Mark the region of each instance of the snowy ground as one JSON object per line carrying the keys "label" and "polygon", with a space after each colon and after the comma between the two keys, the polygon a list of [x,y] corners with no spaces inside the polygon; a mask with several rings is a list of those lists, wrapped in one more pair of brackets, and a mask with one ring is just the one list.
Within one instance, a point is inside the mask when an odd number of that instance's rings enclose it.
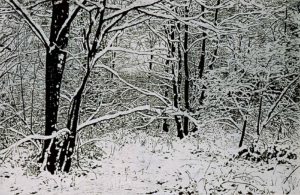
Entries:
{"label": "snowy ground", "polygon": [[116,194],[120,195],[131,194],[249,194],[300,194],[300,168],[296,169],[299,164],[299,158],[288,163],[279,165],[274,161],[267,163],[262,162],[256,163],[241,159],[234,159],[232,154],[237,153],[238,134],[229,134],[225,137],[223,133],[214,131],[196,135],[180,140],[164,135],[160,137],[149,137],[144,132],[132,137],[122,138],[122,141],[114,142],[108,141],[96,142],[100,152],[94,151],[89,155],[93,157],[99,153],[103,154],[102,158],[86,158],[80,162],[81,168],[77,167],[68,175],[53,176],[43,172],[36,176],[26,168],[22,168],[22,161],[25,161],[28,154],[23,150],[16,151],[13,157],[1,165],[0,172],[0,195],[21,194],[79,194]]}

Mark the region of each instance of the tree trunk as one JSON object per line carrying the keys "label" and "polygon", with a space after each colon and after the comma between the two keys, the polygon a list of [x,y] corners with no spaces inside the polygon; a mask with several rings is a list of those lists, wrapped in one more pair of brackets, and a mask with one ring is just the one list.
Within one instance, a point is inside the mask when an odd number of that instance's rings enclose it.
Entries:
{"label": "tree trunk", "polygon": [[88,68],[85,76],[84,77],[80,87],[73,99],[72,103],[71,101],[71,106],[69,110],[68,117],[67,125],[67,129],[69,129],[71,133],[66,138],[64,141],[62,149],[59,156],[59,168],[62,170],[60,171],[69,172],[71,165],[71,159],[73,152],[74,154],[75,147],[76,141],[75,143],[76,138],[77,128],[80,112],[80,108],[82,95],[87,82],[90,74],[90,69]]}
{"label": "tree trunk", "polygon": [[[69,31],[69,27],[65,28],[60,32],[63,25],[67,19],[69,14],[69,4],[68,0],[52,0],[53,7],[51,28],[50,35],[50,47],[47,48],[46,61],[46,102],[45,125],[45,135],[50,135],[57,130],[57,118],[59,102],[61,82],[66,60],[66,52],[61,51],[67,47],[68,41],[67,35]],[[44,145],[42,157],[41,161],[44,162],[45,167],[44,168],[53,174],[56,169],[56,161],[59,150],[57,146],[59,140],[56,139],[52,140],[45,140]]]}
{"label": "tree trunk", "polygon": [[[188,112],[190,110],[189,99],[189,89],[190,85],[189,80],[189,75],[188,56],[188,26],[186,23],[184,26],[184,69],[185,77],[184,94],[185,108]],[[189,122],[188,117],[184,117],[183,124],[183,130],[185,135],[188,135],[189,126]],[[188,13],[189,11],[187,5],[185,8],[185,17],[188,17]]]}
{"label": "tree trunk", "polygon": [[[213,64],[215,63],[217,54],[218,54],[218,44],[215,50],[214,50],[212,59],[210,64],[208,68],[211,70],[213,69]],[[217,25],[218,13],[219,13],[219,9],[218,7],[215,11],[214,20],[214,25]],[[221,0],[218,0],[217,3],[216,7],[217,6],[219,6],[221,2]]]}
{"label": "tree trunk", "polygon": [[[86,85],[91,72],[91,67],[90,62],[92,62],[94,57],[97,52],[99,44],[99,43],[103,40],[99,39],[101,32],[103,24],[103,20],[105,9],[104,9],[100,11],[100,17],[97,29],[93,43],[92,48],[89,52],[87,58],[87,67],[85,76],[84,76],[80,86],[72,101],[69,109],[67,125],[66,125],[70,132],[63,141],[63,143],[59,155],[59,170],[66,172],[69,172],[71,166],[72,154],[74,153],[76,142],[77,127],[80,113],[80,110],[82,95]],[[103,1],[103,5],[105,8],[106,1]],[[90,34],[86,35],[90,37]]]}
{"label": "tree trunk", "polygon": [[[112,69],[114,70],[115,69],[116,61],[116,52],[114,51],[112,51]],[[118,45],[118,41],[116,37],[115,44],[116,48]],[[112,73],[111,72],[110,78],[113,79],[114,78],[114,74]]]}
{"label": "tree trunk", "polygon": [[[175,108],[178,108],[179,106],[179,96],[178,89],[179,91],[178,85],[178,81],[176,81],[175,68],[174,62],[171,62],[170,64],[170,60],[166,60],[166,68],[165,72],[169,73],[168,72],[168,66],[172,65],[171,66],[171,72],[173,75],[172,81],[173,99],[173,104]],[[168,45],[170,48],[168,57],[174,57],[174,56],[176,49],[174,44],[175,36],[175,27],[172,23],[170,30],[170,32],[166,26],[165,31],[169,38],[168,41]],[[181,124],[180,117],[176,116],[174,116],[175,122],[177,129],[177,138],[178,136],[181,140],[183,138],[183,134]],[[168,130],[169,124],[167,124],[167,120],[165,119],[163,123],[163,129],[166,133]],[[166,88],[165,95],[165,97],[168,97],[168,88]],[[181,66],[181,59],[179,58],[178,66]],[[180,50],[177,51],[180,52]]]}
{"label": "tree trunk", "polygon": [[[178,89],[179,91],[178,83],[178,79],[176,76],[175,70],[175,66],[176,65],[172,64],[172,74],[174,75],[173,78],[172,82],[173,88],[173,96],[174,106],[175,108],[179,108],[179,94]],[[170,40],[171,51],[171,55],[173,58],[176,50],[174,42],[175,38],[175,26],[172,25],[171,28],[170,36],[171,42]],[[178,136],[181,140],[183,137],[183,135],[181,121],[179,116],[175,116],[175,121],[177,128],[177,138]],[[179,66],[181,66],[181,62],[179,59]]]}
{"label": "tree trunk", "polygon": [[[163,131],[168,132],[169,130],[169,125],[167,119],[164,119],[163,122],[163,126],[162,124],[163,130]],[[169,72],[168,68],[170,63],[170,60],[166,60],[165,65],[165,72],[167,73]],[[166,86],[165,89],[164,93],[164,97],[168,98],[169,95],[168,90],[168,86]],[[166,35],[170,35],[169,34],[167,27],[165,27],[165,31]],[[170,57],[170,54],[167,56]]]}
{"label": "tree trunk", "polygon": [[[203,78],[203,74],[205,65],[205,60],[206,54],[205,56],[206,50],[206,38],[203,37],[206,37],[207,35],[204,31],[202,35],[203,39],[201,49],[200,60],[198,68],[199,70],[199,79],[202,79]],[[199,100],[199,104],[202,105],[203,105],[204,95],[204,89],[207,88],[203,85],[201,93]],[[201,11],[203,12],[205,11],[205,7],[203,6],[201,6]]]}
{"label": "tree trunk", "polygon": [[259,137],[260,133],[260,125],[261,119],[262,105],[263,94],[262,93],[259,101],[258,119],[257,120],[257,134]]}
{"label": "tree trunk", "polygon": [[[174,107],[177,108],[179,107],[178,98],[179,100],[178,88],[175,76],[175,70],[174,72],[175,67],[173,65],[172,67],[172,74],[174,74],[173,81],[172,80],[173,86],[173,95]],[[183,138],[183,134],[182,131],[180,118],[177,116],[175,116],[175,121],[177,128],[177,136],[181,139]]]}
{"label": "tree trunk", "polygon": [[247,120],[244,120],[242,131],[242,133],[241,138],[239,143],[239,147],[242,147],[243,141],[245,136],[246,128]]}

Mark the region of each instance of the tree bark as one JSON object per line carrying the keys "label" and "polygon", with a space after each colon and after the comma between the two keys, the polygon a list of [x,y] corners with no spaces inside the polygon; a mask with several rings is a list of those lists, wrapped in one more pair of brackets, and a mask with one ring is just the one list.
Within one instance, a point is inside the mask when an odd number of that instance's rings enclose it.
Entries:
{"label": "tree bark", "polygon": [[[115,69],[116,61],[116,52],[114,51],[112,51],[112,69]],[[118,41],[116,37],[115,44],[116,48],[118,45]],[[112,73],[111,72],[110,78],[113,79],[114,78],[114,74]]]}
{"label": "tree bark", "polygon": [[[189,99],[189,89],[190,85],[189,80],[189,75],[188,56],[188,26],[186,23],[184,26],[184,69],[185,77],[184,94],[185,108],[188,112],[190,110]],[[184,117],[183,122],[183,130],[185,135],[188,135],[189,125],[189,121],[188,117]],[[187,5],[185,8],[185,17],[189,17],[188,16],[189,11]]]}
{"label": "tree bark", "polygon": [[259,137],[260,133],[260,127],[261,119],[262,105],[263,94],[262,93],[259,101],[258,119],[257,120],[257,134]]}
{"label": "tree bark", "polygon": [[64,141],[63,145],[62,150],[60,153],[59,160],[60,166],[58,167],[62,170],[60,171],[69,172],[71,165],[71,158],[73,153],[74,153],[76,141],[77,128],[80,112],[80,108],[82,95],[87,82],[90,74],[90,70],[89,67],[84,77],[80,87],[73,99],[71,103],[71,106],[69,110],[67,125],[67,129],[69,129],[71,133],[67,137]]}
{"label": "tree bark", "polygon": [[[69,4],[68,0],[52,0],[53,9],[52,12],[52,18],[50,34],[50,46],[46,50],[46,95],[45,102],[46,100],[45,127],[45,135],[50,135],[57,130],[57,118],[59,102],[61,82],[66,61],[66,52],[63,51],[66,47],[68,43],[68,37],[69,27],[65,28],[60,32],[63,25],[67,19],[69,15]],[[43,151],[43,155],[41,161],[45,163],[45,169],[53,174],[56,169],[56,161],[59,148],[58,150],[57,146],[59,140],[55,139],[53,140],[45,140],[44,145]]]}
{"label": "tree bark", "polygon": [[[200,58],[199,67],[198,65],[199,73],[199,79],[202,79],[203,78],[203,74],[205,66],[205,60],[206,54],[205,56],[206,50],[206,39],[205,37],[208,35],[204,32],[203,31],[202,36],[204,39],[203,38],[201,49]],[[204,95],[204,89],[207,88],[203,85],[201,93],[199,100],[199,104],[202,105],[203,105]],[[203,6],[201,6],[201,11],[203,12],[205,11],[205,7]]]}
{"label": "tree bark", "polygon": [[[173,96],[174,106],[175,108],[179,108],[179,94],[178,79],[176,76],[175,70],[175,66],[176,65],[172,64],[172,74],[174,75],[173,78],[172,82],[173,86]],[[171,42],[170,40],[171,52],[171,56],[175,57],[174,56],[174,54],[176,50],[174,42],[175,38],[175,26],[172,26],[171,29],[170,36]],[[183,135],[181,121],[179,116],[174,116],[176,125],[177,127],[177,138],[178,136],[181,140],[183,137]],[[181,66],[181,61],[179,58],[179,62],[178,66]]]}
{"label": "tree bark", "polygon": [[242,133],[241,138],[239,143],[239,147],[242,147],[243,141],[245,136],[246,128],[247,120],[244,120],[242,131]]}
{"label": "tree bark", "polygon": [[[211,70],[213,69],[213,65],[216,60],[216,56],[218,55],[218,44],[213,53],[213,56],[210,64],[208,68]],[[219,12],[219,8],[216,8],[215,14],[214,17],[214,25],[217,25],[217,21]],[[221,0],[218,0],[217,2],[217,6],[219,6],[221,2]]]}
{"label": "tree bark", "polygon": [[[94,57],[97,52],[99,44],[102,40],[103,39],[99,39],[101,32],[103,24],[103,21],[105,9],[104,9],[100,11],[100,16],[98,25],[91,50],[89,52],[88,51],[86,72],[79,88],[74,96],[69,109],[67,125],[66,124],[68,130],[70,130],[70,134],[66,136],[66,137],[63,142],[63,145],[59,154],[59,170],[66,172],[69,172],[71,165],[72,156],[74,152],[76,143],[77,128],[79,119],[81,102],[83,93],[89,77],[91,72],[91,67],[90,62],[92,62]],[[103,1],[104,8],[106,4],[106,0]],[[90,37],[91,34],[86,35]]]}

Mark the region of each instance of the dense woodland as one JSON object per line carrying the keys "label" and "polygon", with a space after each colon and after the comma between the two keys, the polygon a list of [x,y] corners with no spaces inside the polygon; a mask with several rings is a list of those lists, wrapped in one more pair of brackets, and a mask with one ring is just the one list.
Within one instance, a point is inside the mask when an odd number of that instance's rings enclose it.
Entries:
{"label": "dense woodland", "polygon": [[[176,176],[166,176],[166,181],[156,181],[164,173],[152,171],[144,174],[153,175],[155,186],[138,188],[142,183],[133,184],[129,191],[122,187],[107,189],[98,187],[94,194],[140,194],[270,194],[300,194],[299,166],[300,98],[300,1],[295,0],[53,0],[0,0],[0,166],[1,174],[0,189],[11,179],[18,176],[12,170],[17,167],[21,168],[20,175],[29,175],[40,181],[54,176],[57,181],[72,177],[71,184],[59,193],[65,194],[67,189],[80,190],[84,177],[89,178],[91,172],[112,176],[114,171],[104,168],[105,160],[117,166],[127,160],[113,162],[114,158],[133,154],[135,150],[150,149],[149,155],[159,155],[148,164],[161,158],[162,165],[175,163],[177,152],[183,165],[191,164],[189,160],[182,160],[180,156],[188,153],[200,161],[194,165],[202,167],[202,172],[196,177],[192,170],[178,167],[179,175],[188,175],[186,184],[175,183],[172,188],[166,187]],[[213,166],[227,168],[225,172],[221,170],[209,173]],[[263,173],[262,177],[250,175],[255,171]],[[136,162],[127,167],[138,167],[140,162]],[[252,166],[252,170],[244,170],[243,166]],[[34,193],[20,190],[19,194]],[[142,151],[136,157],[149,153]],[[162,157],[168,153],[174,157]],[[11,187],[10,193],[17,194]],[[214,182],[221,178],[223,182]],[[121,179],[126,177],[120,173]],[[273,176],[267,175],[271,171]]]}

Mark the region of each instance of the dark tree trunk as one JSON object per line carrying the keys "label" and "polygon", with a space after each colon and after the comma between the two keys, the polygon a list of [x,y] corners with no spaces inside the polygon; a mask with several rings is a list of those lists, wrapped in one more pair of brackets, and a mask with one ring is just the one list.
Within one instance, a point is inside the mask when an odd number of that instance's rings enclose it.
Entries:
{"label": "dark tree trunk", "polygon": [[[116,52],[114,51],[112,51],[112,69],[114,69],[116,64]],[[118,42],[117,44],[117,39],[116,37],[115,45],[117,48]],[[114,78],[114,74],[112,72],[110,77],[113,78]]]}
{"label": "dark tree trunk", "polygon": [[245,136],[246,128],[247,120],[244,120],[242,131],[242,133],[241,138],[239,143],[239,147],[242,147],[244,138]]}
{"label": "dark tree trunk", "polygon": [[[80,109],[82,97],[84,90],[89,78],[91,69],[90,64],[94,57],[97,52],[99,44],[102,40],[99,39],[101,32],[103,24],[103,20],[105,9],[104,9],[100,11],[100,17],[98,25],[93,43],[92,48],[89,52],[87,58],[87,69],[80,86],[72,101],[69,109],[67,125],[67,129],[69,129],[71,133],[65,138],[61,152],[60,150],[59,161],[59,166],[60,170],[65,172],[69,172],[71,165],[72,155],[74,152],[76,143],[76,139],[77,127],[80,114]],[[103,4],[105,8],[106,1],[104,0]],[[87,35],[90,36],[90,34]]]}
{"label": "dark tree trunk", "polygon": [[[53,0],[52,3],[53,4],[52,19],[50,35],[50,47],[47,48],[46,61],[46,102],[45,125],[45,135],[51,135],[52,133],[57,131],[57,118],[59,102],[61,82],[66,60],[66,52],[61,51],[67,47],[68,41],[67,35],[69,31],[69,27],[65,28],[60,32],[61,28],[67,19],[69,14],[69,5],[68,0]],[[56,160],[59,148],[57,148],[58,140],[54,139],[55,140],[45,140],[44,145],[41,161],[44,162],[45,168],[47,170],[53,174],[56,169]]]}
{"label": "dark tree trunk", "polygon": [[[113,58],[112,65],[112,69],[116,68],[115,67],[116,54],[117,53],[113,51],[112,58]],[[111,80],[112,79],[114,78],[114,74],[112,72],[110,75]]]}
{"label": "dark tree trunk", "polygon": [[[169,125],[167,119],[164,119],[163,122],[163,126],[162,124],[163,130],[163,131],[168,132],[169,130]],[[169,93],[168,92],[168,87],[166,87],[164,93],[164,97],[168,98]],[[169,61],[167,59],[166,63],[166,67],[165,72],[168,73],[168,69],[167,66],[169,65]]]}
{"label": "dark tree trunk", "polygon": [[260,133],[260,125],[261,119],[262,105],[263,94],[262,93],[259,101],[259,102],[258,118],[257,119],[257,134],[259,137]]}
{"label": "dark tree trunk", "polygon": [[[203,74],[205,65],[205,56],[206,44],[206,40],[205,38],[202,42],[201,51],[200,58],[199,67],[198,65],[199,69],[198,67],[199,71],[199,77],[200,79],[203,78]],[[206,33],[203,33],[202,36],[205,37],[206,35]]]}
{"label": "dark tree trunk", "polygon": [[153,55],[151,54],[150,56],[149,69],[151,71],[153,67],[153,61],[152,63],[153,59]]}
{"label": "dark tree trunk", "polygon": [[167,123],[167,119],[165,119],[163,120],[163,124],[162,128],[163,126],[163,131],[168,132],[169,130],[169,124]]}
{"label": "dark tree trunk", "polygon": [[74,97],[72,103],[71,101],[71,106],[69,110],[68,116],[67,127],[70,131],[71,132],[64,141],[62,149],[61,153],[60,151],[59,161],[61,170],[65,172],[69,172],[71,165],[71,161],[72,153],[73,155],[75,149],[77,128],[80,112],[80,108],[82,95],[90,74],[90,71],[88,67],[86,74],[83,79],[82,83],[77,93]]}
{"label": "dark tree trunk", "polygon": [[[173,100],[173,104],[175,108],[178,108],[179,106],[179,99],[178,86],[176,81],[175,68],[173,63],[172,65],[170,62],[170,60],[166,60],[166,70],[165,70],[168,74],[168,66],[171,64],[171,72],[174,75],[172,80]],[[167,26],[165,29],[165,33],[167,34],[169,38],[168,40],[168,44],[170,48],[169,55],[168,57],[174,57],[175,50],[176,50],[174,43],[175,37],[175,26],[173,25],[172,24],[170,30],[168,30]],[[176,116],[174,116],[175,122],[177,129],[177,138],[178,136],[181,140],[183,138],[183,134],[181,124],[180,117]],[[169,126],[166,119],[164,119],[163,126],[163,130],[167,132]],[[168,87],[165,92],[165,97],[168,97]],[[181,66],[181,61],[179,58],[179,66]]]}
{"label": "dark tree trunk", "polygon": [[[163,130],[163,131],[168,132],[169,130],[169,125],[167,119],[164,119],[163,122],[163,126],[162,124]],[[166,60],[165,65],[166,65],[165,68],[165,72],[168,73],[169,71],[168,69],[170,62],[169,60]],[[164,93],[164,97],[168,98],[169,94],[168,92],[168,88],[166,85]],[[165,31],[166,35],[169,35],[169,31],[168,31],[167,27],[165,27]],[[170,56],[171,55],[167,56],[170,57]],[[170,46],[170,43],[169,44]]]}
{"label": "dark tree trunk", "polygon": [[[213,64],[214,64],[216,60],[216,56],[218,55],[218,44],[215,50],[214,50],[212,59],[210,64],[208,68],[211,70],[213,69]],[[218,13],[219,13],[219,9],[218,7],[215,11],[214,20],[214,25],[217,25]],[[221,0],[218,0],[217,2],[217,6],[219,6],[221,2]]]}
{"label": "dark tree trunk", "polygon": [[[207,38],[203,39],[201,49],[200,59],[199,66],[199,78],[202,78],[203,76],[204,69],[205,63],[205,59],[206,43],[206,39]],[[206,37],[206,33],[204,33],[203,32],[202,37]]]}
{"label": "dark tree trunk", "polygon": [[[189,80],[189,75],[188,56],[188,26],[186,23],[184,26],[184,69],[185,77],[184,90],[184,94],[185,108],[188,112],[190,110],[189,99],[189,89],[190,85]],[[189,126],[189,122],[188,117],[184,117],[183,122],[183,130],[185,135],[188,135]],[[185,16],[188,17],[188,8],[186,5],[185,10]]]}
{"label": "dark tree trunk", "polygon": [[288,12],[288,6],[287,2],[288,4],[287,0],[286,0],[285,5],[286,3],[285,10],[285,18],[284,22],[285,20],[284,25],[284,34],[287,34],[287,26]]}
{"label": "dark tree trunk", "polygon": [[[175,79],[175,75],[174,66],[172,66],[172,74],[174,75],[172,83],[173,83],[173,91],[174,97],[173,99],[174,103],[174,107],[177,108],[179,107],[178,99],[179,99],[178,87]],[[175,117],[175,121],[177,128],[177,135],[181,140],[183,137],[183,135],[181,125],[180,117],[176,116]]]}
{"label": "dark tree trunk", "polygon": [[[203,33],[202,36],[204,38],[202,42],[200,58],[199,67],[198,65],[199,73],[199,79],[202,79],[203,77],[204,70],[205,66],[206,48],[206,39],[205,37],[207,36],[206,33]],[[204,89],[206,88],[203,84],[201,94],[199,100],[199,104],[202,105],[203,105],[204,95]],[[201,11],[203,12],[205,11],[205,7],[203,6],[201,6]]]}
{"label": "dark tree trunk", "polygon": [[[172,74],[174,75],[173,78],[172,82],[173,88],[173,96],[174,106],[175,108],[179,108],[179,96],[178,89],[179,91],[178,85],[178,81],[176,81],[175,68],[174,64],[173,66],[172,64]],[[170,42],[171,51],[171,55],[173,58],[176,50],[174,42],[175,38],[175,26],[172,25],[171,28],[170,37],[171,41]],[[177,129],[177,138],[178,136],[181,140],[183,137],[183,135],[181,121],[179,116],[174,116]],[[179,66],[181,66],[181,62],[179,59]]]}
{"label": "dark tree trunk", "polygon": [[154,56],[151,54],[150,56],[149,69],[148,78],[150,81],[151,77],[151,73],[153,66],[153,61],[152,63],[153,59]]}

